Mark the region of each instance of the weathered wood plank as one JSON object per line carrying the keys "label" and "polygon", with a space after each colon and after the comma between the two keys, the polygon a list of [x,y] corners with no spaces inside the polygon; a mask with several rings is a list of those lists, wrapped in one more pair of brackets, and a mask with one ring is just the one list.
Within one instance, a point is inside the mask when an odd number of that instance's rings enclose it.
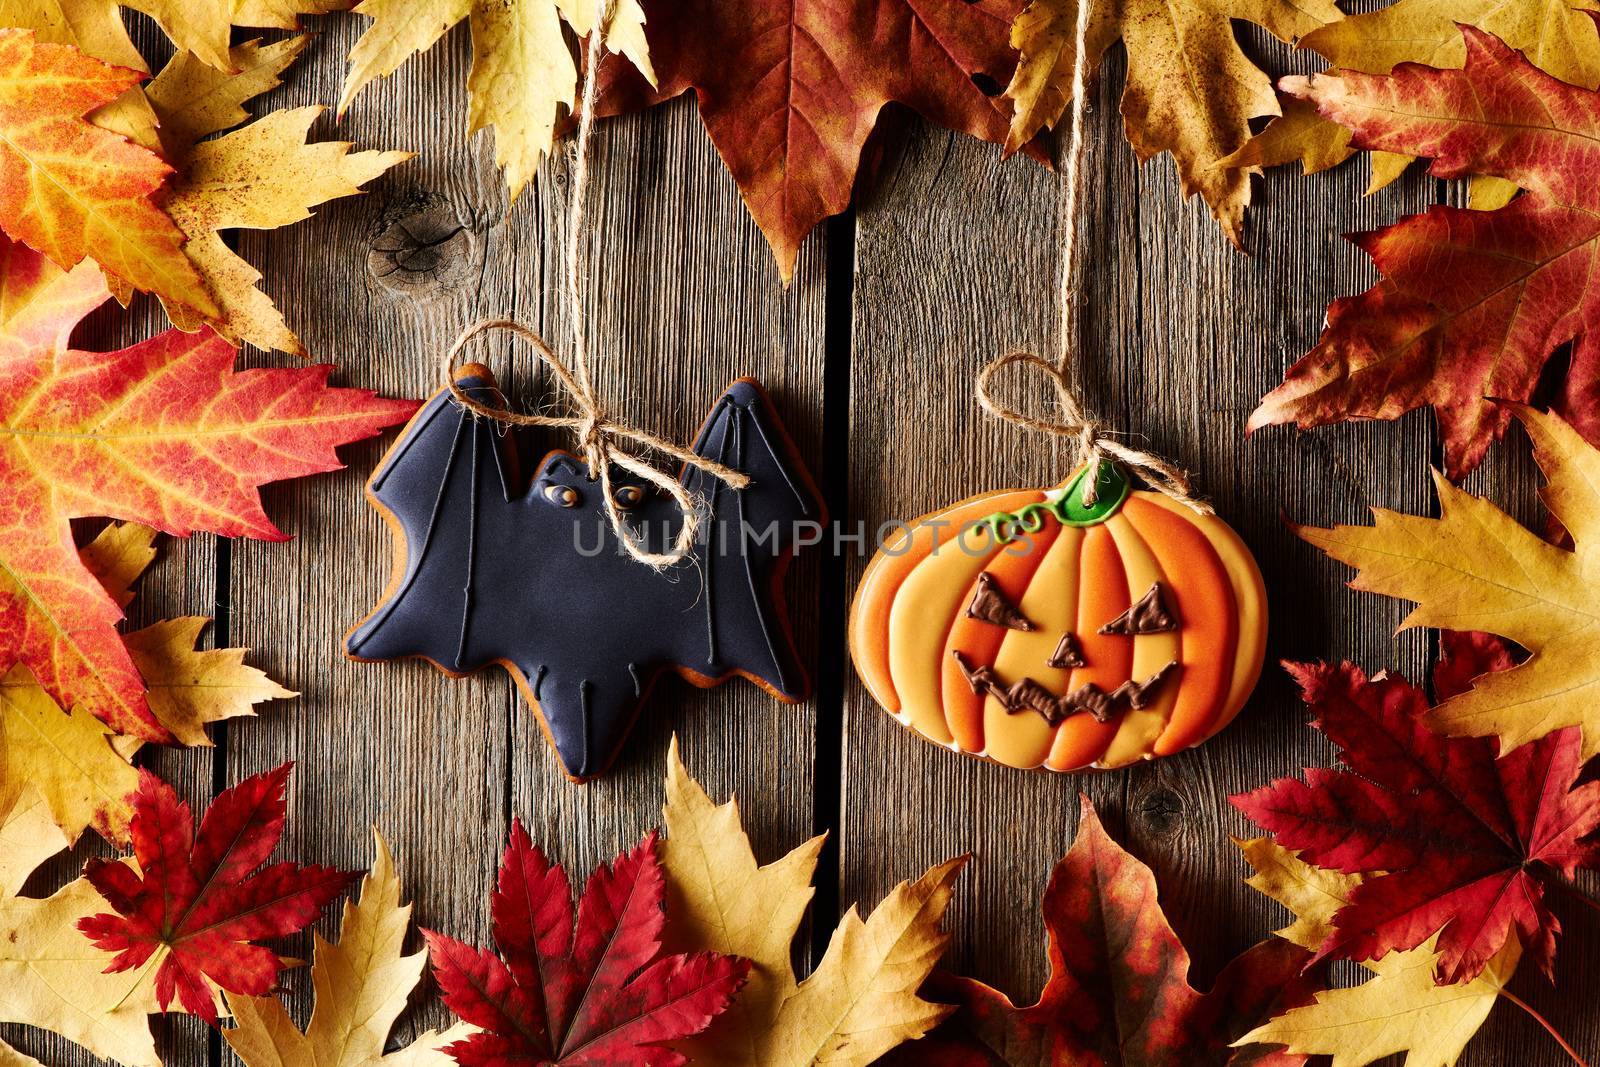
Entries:
{"label": "weathered wood plank", "polygon": [[[453,682],[420,663],[362,665],[342,659],[339,638],[374,602],[390,570],[389,534],[361,493],[383,445],[349,448],[349,470],[268,491],[268,510],[296,539],[286,545],[236,544],[233,553],[234,632],[303,695],[298,704],[231,733],[228,780],[292,759],[299,762],[284,853],[305,860],[364,866],[370,854],[368,825],[378,824],[394,846],[419,923],[486,945],[488,892],[510,817],[518,815],[576,882],[658,823],[665,752],[675,730],[693,769],[715,794],[739,791],[758,851],[771,856],[811,835],[813,716],[809,707],[785,707],[743,682],[708,693],[664,678],[611,775],[581,788],[567,783],[528,710],[503,673]],[[370,196],[330,205],[296,229],[246,238],[244,247],[315,358],[340,363],[338,381],[422,397],[438,386],[436,360],[461,327],[480,317],[514,315],[564,347],[568,326],[557,293],[571,159],[562,152],[509,211],[487,137],[466,141],[462,88],[471,57],[464,27],[359,98],[341,124],[323,123],[318,133],[422,154],[373,185]],[[822,282],[820,248],[804,257],[796,286],[784,291],[691,107],[682,102],[646,116],[605,123],[596,135],[591,198],[591,331],[595,380],[611,410],[641,426],[687,442],[730,379],[752,373],[767,385],[807,457],[819,452]],[[273,107],[335,99],[346,53],[363,22],[328,20]],[[500,335],[471,353],[494,367],[516,402],[533,405],[542,381],[532,352]],[[806,560],[789,580],[790,596],[801,614],[815,602],[815,563]],[[406,1028],[440,1025],[448,1017],[432,996]],[[296,974],[287,980],[297,1018],[308,1013],[308,982]],[[549,433],[534,440],[554,449],[571,443]],[[809,662],[815,644],[803,626]]]}
{"label": "weathered wood plank", "polygon": [[[296,540],[230,545],[223,589],[213,542],[168,543],[133,606],[130,626],[231,602],[228,640],[303,696],[218,731],[222,749],[141,756],[199,805],[222,783],[297,759],[284,856],[364,868],[374,824],[391,840],[420,923],[485,944],[488,888],[510,817],[517,814],[576,880],[658,822],[662,760],[675,731],[691,768],[716,796],[737,790],[758,853],[769,859],[812,834],[815,814],[839,810],[840,867],[819,873],[845,904],[874,905],[893,884],[954,853],[975,854],[951,914],[953,966],[1028,999],[1044,978],[1036,896],[1073,834],[1079,790],[1092,796],[1116,836],[1158,871],[1167,909],[1207,983],[1229,956],[1281,923],[1281,910],[1247,888],[1227,835],[1252,832],[1225,796],[1333,758],[1275,668],[1237,724],[1199,750],[1129,771],[1070,776],[1030,775],[955,757],[906,734],[848,678],[843,708],[785,707],[740,682],[708,693],[665,679],[610,777],[579,789],[565,782],[514,687],[500,674],[454,682],[419,664],[352,665],[338,654],[341,634],[371,606],[389,570],[389,536],[360,490],[391,435],[344,451],[349,470],[268,490],[267,510]],[[953,134],[905,122],[857,216],[855,256],[813,237],[787,291],[686,100],[604,126],[597,137],[591,270],[596,381],[616,412],[644,427],[686,440],[730,377],[760,375],[815,470],[822,463],[825,359],[849,384],[849,422],[827,426],[831,449],[848,452],[847,519],[875,527],[999,485],[1048,484],[1065,474],[1066,449],[986,419],[970,398],[972,376],[990,356],[1013,347],[1050,351],[1063,206],[1055,175]],[[1120,55],[1097,88],[1085,220],[1089,265],[1083,350],[1073,372],[1092,410],[1188,468],[1261,559],[1275,615],[1269,658],[1345,658],[1422,677],[1433,651],[1424,634],[1391,635],[1405,608],[1342,588],[1348,572],[1290,536],[1278,520],[1361,521],[1368,503],[1423,513],[1434,507],[1424,459],[1435,453],[1430,418],[1242,439],[1243,416],[1316,337],[1324,304],[1371,283],[1371,267],[1335,234],[1375,226],[1432,202],[1439,187],[1416,174],[1381,196],[1363,200],[1364,163],[1310,179],[1279,170],[1262,183],[1248,259],[1229,249],[1199,203],[1181,204],[1170,163],[1137,167],[1119,132]],[[335,382],[419,397],[436,387],[434,359],[460,326],[480,316],[514,314],[562,344],[569,326],[557,293],[570,156],[563,152],[510,209],[486,137],[464,138],[467,35],[459,30],[360,97],[343,123],[324,118],[317,135],[422,152],[358,198],[329,205],[300,226],[239,241],[316,359],[340,364]],[[324,18],[306,55],[258,109],[333,101],[362,19]],[[837,667],[844,598],[835,589],[827,618],[817,611],[820,559],[798,563],[788,585],[806,658]],[[1562,1055],[1526,1016],[1502,1006],[1462,1063],[1560,1064]],[[1469,483],[1538,525],[1527,446],[1516,431]],[[1562,990],[1582,989],[1600,954],[1593,913],[1557,898],[1566,933],[1557,963]],[[1516,983],[1582,1050],[1600,1048],[1600,1020],[1581,997],[1554,994],[1530,968]],[[237,1063],[193,1019],[159,1024],[163,1052],[175,1067]],[[127,344],[161,327],[160,313],[141,300],[132,316],[103,311],[81,333],[87,347]],[[477,351],[528,404],[543,380],[526,348],[496,339]],[[80,1049],[10,1026],[0,1034],[51,1065],[91,1064]],[[431,992],[401,1024],[398,1041],[447,1019]],[[286,976],[291,1010],[302,1024],[310,1012],[305,971]],[[64,881],[92,846],[85,845],[41,875],[40,892]],[[828,321],[826,301],[853,289],[853,321]],[[246,365],[278,365],[287,357],[249,354]],[[283,951],[308,956],[307,937]]]}
{"label": "weathered wood plank", "polygon": [[[1267,661],[1339,657],[1424,678],[1434,650],[1424,633],[1392,636],[1406,608],[1342,588],[1348,572],[1291,536],[1278,516],[1320,524],[1363,521],[1368,504],[1426,513],[1435,507],[1426,465],[1434,449],[1430,416],[1299,434],[1278,429],[1244,440],[1244,417],[1292,359],[1314,344],[1328,300],[1364,288],[1376,277],[1363,255],[1335,235],[1374,227],[1433,202],[1438,185],[1416,174],[1379,196],[1363,199],[1364,160],[1309,180],[1285,169],[1269,174],[1251,218],[1251,258],[1229,248],[1199,202],[1181,204],[1174,170],[1166,159],[1139,168],[1120,135],[1121,56],[1108,62],[1092,115],[1085,230],[1088,270],[1084,340],[1073,372],[1087,402],[1112,425],[1199,474],[1199,485],[1253,548],[1266,575],[1274,618]],[[1078,790],[1090,794],[1123,842],[1157,871],[1168,915],[1193,952],[1197,982],[1208,983],[1228,958],[1281,923],[1282,910],[1241,883],[1247,871],[1226,837],[1253,833],[1226,796],[1332,760],[1331,748],[1309,728],[1286,676],[1271,666],[1249,707],[1229,730],[1198,750],[1122,772],[1056,777],[1024,774],[942,753],[891,722],[852,682],[844,733],[843,897],[875,900],[895,882],[950,854],[976,853],[952,912],[954,966],[1021,998],[1033,996],[1045,974],[1036,902],[1051,866],[1071,838]],[[971,398],[972,377],[985,360],[1016,345],[1045,353],[1055,322],[1061,199],[1057,178],[1022,160],[1002,163],[994,150],[939,130],[916,128],[903,148],[891,149],[883,179],[858,210],[851,442],[851,516],[875,523],[916,515],[972,493],[1008,485],[1049,484],[1067,473],[1060,447],[985,419]],[[1512,1009],[1502,1009],[1462,1063],[1539,1062],[1562,1063],[1562,1053]],[[1546,989],[1529,993],[1576,1039],[1593,1045],[1591,1014]],[[1480,480],[1519,500],[1531,500],[1525,460],[1497,458]],[[1563,945],[1562,970],[1589,965],[1594,943],[1579,933]],[[1520,456],[1516,443],[1495,454]]]}

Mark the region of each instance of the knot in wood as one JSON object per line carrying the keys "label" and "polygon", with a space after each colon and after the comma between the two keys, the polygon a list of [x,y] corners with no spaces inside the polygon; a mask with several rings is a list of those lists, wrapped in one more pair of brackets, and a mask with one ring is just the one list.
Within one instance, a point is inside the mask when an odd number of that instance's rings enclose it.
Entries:
{"label": "knot in wood", "polygon": [[368,271],[380,286],[399,295],[416,298],[463,288],[475,273],[481,245],[478,235],[463,222],[455,206],[442,195],[418,192],[385,210],[381,225],[368,250]]}
{"label": "knot in wood", "polygon": [[1179,831],[1183,826],[1185,805],[1182,797],[1176,792],[1166,787],[1157,787],[1140,797],[1136,807],[1137,815],[1147,833],[1156,836],[1169,836]]}

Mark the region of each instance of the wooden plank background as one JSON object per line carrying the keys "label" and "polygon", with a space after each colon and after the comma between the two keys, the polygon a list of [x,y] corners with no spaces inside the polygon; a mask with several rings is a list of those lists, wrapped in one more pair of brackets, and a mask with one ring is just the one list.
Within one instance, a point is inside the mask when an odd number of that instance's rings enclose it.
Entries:
{"label": "wooden plank background", "polygon": [[[1044,940],[1035,905],[1051,867],[1071,841],[1081,793],[1093,798],[1116,837],[1157,871],[1167,912],[1193,953],[1195,980],[1204,987],[1230,957],[1283,921],[1281,910],[1242,884],[1246,867],[1226,838],[1252,832],[1225,796],[1333,759],[1279,670],[1271,669],[1239,722],[1201,749],[1127,771],[1065,776],[1028,774],[952,756],[915,738],[876,709],[847,668],[844,613],[865,559],[811,552],[793,569],[788,592],[818,688],[813,702],[789,708],[740,683],[705,693],[673,681],[661,686],[611,776],[580,789],[567,783],[505,674],[454,682],[419,664],[356,665],[341,658],[340,635],[372,605],[390,569],[389,535],[360,490],[391,435],[343,450],[348,470],[267,489],[266,506],[292,542],[169,542],[133,607],[133,625],[177,614],[216,614],[215,642],[253,647],[252,661],[303,695],[214,730],[216,749],[154,753],[149,761],[198,804],[240,778],[295,759],[284,857],[365,868],[374,824],[392,842],[419,923],[485,944],[493,865],[514,814],[578,877],[658,823],[665,747],[676,731],[691,769],[717,797],[737,791],[758,855],[771,860],[817,831],[828,831],[813,924],[796,951],[804,965],[846,905],[873,906],[895,883],[952,854],[973,854],[950,915],[953,966],[1028,1000],[1044,981]],[[753,373],[766,384],[846,528],[908,518],[990,487],[1052,484],[1066,472],[1063,449],[984,417],[971,399],[971,378],[986,359],[1015,346],[1048,353],[1054,334],[1062,198],[1057,178],[1035,164],[891,111],[873,148],[879,162],[853,213],[817,230],[786,290],[687,99],[604,125],[597,136],[593,200],[603,237],[591,245],[597,381],[622,416],[686,440],[729,378]],[[1422,677],[1434,651],[1425,633],[1392,637],[1403,607],[1344,589],[1347,573],[1286,533],[1279,514],[1317,523],[1361,520],[1367,504],[1429,512],[1428,462],[1438,458],[1431,418],[1242,439],[1245,414],[1315,340],[1326,302],[1372,283],[1371,267],[1338,233],[1373,227],[1462,192],[1417,174],[1366,200],[1364,162],[1310,180],[1283,169],[1258,182],[1248,258],[1228,246],[1200,203],[1182,203],[1170,161],[1136,165],[1115,111],[1125,69],[1119,48],[1104,67],[1092,113],[1085,228],[1090,267],[1084,344],[1074,374],[1095,412],[1188,468],[1262,561],[1274,615],[1269,658],[1345,658]],[[237,241],[315,358],[339,364],[335,382],[417,397],[434,389],[436,356],[462,325],[482,315],[515,315],[559,342],[568,329],[556,290],[571,158],[562,151],[511,208],[485,138],[464,137],[465,27],[360,96],[342,123],[325,116],[316,135],[420,152],[355,198],[323,207],[310,222]],[[1528,967],[1514,985],[1589,1056],[1600,1055],[1600,1018],[1584,990],[1600,959],[1595,917],[1556,897],[1564,927],[1555,991]],[[361,19],[320,18],[309,51],[255,110],[334,101]],[[1501,1004],[1462,1062],[1474,1065],[1565,1063],[1559,1049],[1515,1007]],[[1516,432],[1469,482],[1527,521],[1539,521],[1527,445]],[[238,1063],[214,1035],[185,1019],[160,1024],[163,1055],[176,1067]],[[128,344],[160,327],[159,311],[98,312],[80,338],[90,346]],[[529,403],[542,384],[528,353],[497,341],[479,353]],[[0,1034],[51,1066],[94,1062],[79,1050],[24,1027]],[[397,1027],[397,1043],[447,1018],[429,989]],[[88,847],[42,871],[31,890],[45,893],[71,875]],[[292,1011],[303,1024],[310,1011],[308,976],[286,975]],[[1250,45],[1277,72],[1305,62],[1253,36]],[[159,63],[160,36],[140,18],[140,44]],[[281,363],[251,351],[245,365]],[[285,951],[308,956],[309,937]]]}

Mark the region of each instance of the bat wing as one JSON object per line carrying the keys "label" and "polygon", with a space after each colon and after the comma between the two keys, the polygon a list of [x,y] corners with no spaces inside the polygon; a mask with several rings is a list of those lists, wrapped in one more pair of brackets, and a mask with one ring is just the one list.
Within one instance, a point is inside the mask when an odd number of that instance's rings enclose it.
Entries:
{"label": "bat wing", "polygon": [[[612,593],[639,568],[607,550],[579,554],[583,533],[607,534],[599,501],[576,460],[566,453],[552,452],[528,487],[520,484],[515,448],[491,421],[473,417],[441,389],[416,416],[370,480],[367,493],[391,527],[395,543],[395,570],[381,603],[346,636],[346,653],[360,661],[422,657],[452,675],[463,675],[497,662],[511,671],[541,719],[568,776],[581,780],[598,774],[613,757],[635,715],[647,676],[641,663],[651,652],[628,633],[643,628],[626,604],[650,604],[660,591],[647,587],[624,599]],[[473,398],[496,406],[502,402],[486,369],[465,367],[457,383]],[[576,510],[555,505],[546,490],[564,485],[591,492],[585,507]]]}
{"label": "bat wing", "polygon": [[785,614],[781,580],[799,541],[819,537],[825,517],[822,501],[792,441],[763,390],[749,378],[734,381],[713,408],[695,443],[695,452],[748,474],[751,484],[738,490],[689,465],[680,478],[687,489],[704,499],[709,515],[697,555],[704,583],[697,609],[699,624],[677,657],[677,665],[698,683],[739,673],[791,703],[804,698],[809,688]]}
{"label": "bat wing", "polygon": [[[708,519],[692,557],[660,573],[623,555],[606,518],[599,484],[567,452],[550,452],[524,488],[519,478],[515,451],[493,423],[470,416],[443,389],[424,406],[377,470],[367,491],[395,535],[396,567],[382,602],[345,638],[348,655],[363,660],[422,657],[455,675],[497,662],[511,669],[540,716],[568,775],[580,780],[598,775],[613,759],[638,712],[651,677],[671,665],[701,685],[742,673],[788,701],[802,699],[807,686],[782,610],[781,577],[807,522],[823,522],[820,499],[766,397],[753,382],[738,381],[719,400],[700,435],[696,450],[751,475],[749,487],[734,491],[690,466],[680,478],[706,501]],[[679,517],[669,498],[653,495],[632,515],[663,544]],[[474,367],[458,383],[477,399],[500,403],[488,371]]]}
{"label": "bat wing", "polygon": [[[368,494],[388,523],[395,540],[395,568],[379,606],[346,635],[346,652],[355,659],[374,660],[421,656],[452,673],[463,673],[478,665],[469,647],[476,549],[480,540],[479,519],[484,496],[508,500],[512,458],[504,442],[496,437],[491,423],[472,417],[441,388],[416,415],[369,481]],[[490,378],[464,377],[457,382],[474,398],[493,405],[501,402]]]}

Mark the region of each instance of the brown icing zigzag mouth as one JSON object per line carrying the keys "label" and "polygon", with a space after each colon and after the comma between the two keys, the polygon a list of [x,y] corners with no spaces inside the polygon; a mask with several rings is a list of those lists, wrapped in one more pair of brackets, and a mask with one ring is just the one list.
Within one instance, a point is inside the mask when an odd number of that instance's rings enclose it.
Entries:
{"label": "brown icing zigzag mouth", "polygon": [[975,694],[993,696],[1008,714],[1016,714],[1024,710],[1033,710],[1053,727],[1075,712],[1086,711],[1098,722],[1107,722],[1121,710],[1141,710],[1153,703],[1155,691],[1179,668],[1177,661],[1170,661],[1141,682],[1129,678],[1109,693],[1091,681],[1066,694],[1056,695],[1035,679],[1024,677],[1006,686],[991,667],[971,665],[959,650],[951,651],[965,679]]}

